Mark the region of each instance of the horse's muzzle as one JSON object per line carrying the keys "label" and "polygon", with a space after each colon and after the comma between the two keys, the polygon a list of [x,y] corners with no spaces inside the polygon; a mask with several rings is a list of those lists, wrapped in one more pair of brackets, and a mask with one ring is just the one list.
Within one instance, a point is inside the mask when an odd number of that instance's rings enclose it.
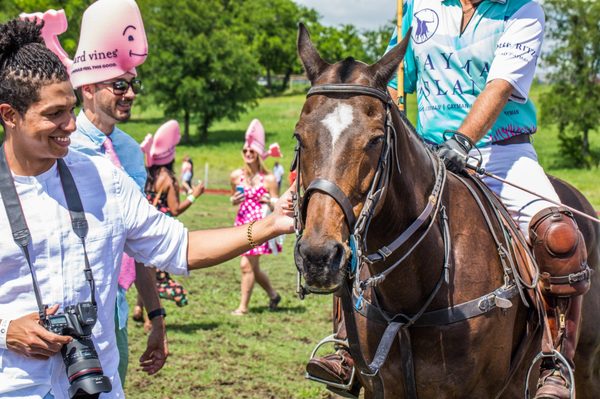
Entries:
{"label": "horse's muzzle", "polygon": [[314,293],[319,293],[326,294],[335,292],[341,285],[345,276],[347,258],[346,251],[343,245],[337,241],[332,239],[325,239],[315,243],[305,239],[301,238],[296,245],[294,256],[296,265],[298,269],[303,275],[309,290]]}

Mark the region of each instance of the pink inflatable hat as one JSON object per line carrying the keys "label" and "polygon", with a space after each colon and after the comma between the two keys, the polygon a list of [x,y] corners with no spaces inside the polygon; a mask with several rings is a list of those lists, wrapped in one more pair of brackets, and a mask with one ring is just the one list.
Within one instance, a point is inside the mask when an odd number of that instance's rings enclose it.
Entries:
{"label": "pink inflatable hat", "polygon": [[180,128],[178,122],[175,120],[170,120],[159,127],[159,128],[154,135],[148,134],[140,146],[142,150],[146,155],[146,162],[148,167],[155,165],[165,165],[173,161],[175,154],[175,148],[180,140]]}
{"label": "pink inflatable hat", "polygon": [[42,14],[41,12],[26,14],[28,13],[23,13],[18,16],[23,20],[28,20],[40,22],[43,21],[44,25],[41,31],[41,35],[46,45],[51,51],[55,53],[69,71],[72,62],[62,47],[58,39],[58,36],[66,31],[68,26],[67,19],[64,10],[58,10],[58,11],[51,9]]}
{"label": "pink inflatable hat", "polygon": [[84,13],[81,25],[81,31],[78,48],[70,70],[71,82],[74,88],[87,84],[97,83],[113,79],[128,72],[136,75],[135,67],[140,65],[145,61],[148,51],[148,45],[140,10],[134,0],[98,0],[89,7]]}
{"label": "pink inflatable hat", "polygon": [[277,143],[271,144],[268,151],[265,151],[265,132],[264,128],[261,123],[258,119],[253,119],[249,125],[245,134],[245,145],[252,149],[256,151],[263,160],[270,156],[277,157],[282,157],[279,145]]}

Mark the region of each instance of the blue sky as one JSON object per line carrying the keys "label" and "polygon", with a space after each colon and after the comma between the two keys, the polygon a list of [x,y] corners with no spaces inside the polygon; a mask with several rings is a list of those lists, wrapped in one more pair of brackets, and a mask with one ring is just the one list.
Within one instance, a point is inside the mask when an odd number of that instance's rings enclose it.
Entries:
{"label": "blue sky", "polygon": [[322,16],[321,22],[326,25],[331,25],[336,26],[342,24],[351,24],[362,30],[363,29],[372,30],[392,21],[395,17],[396,13],[396,0],[293,0],[297,3],[317,10]]}

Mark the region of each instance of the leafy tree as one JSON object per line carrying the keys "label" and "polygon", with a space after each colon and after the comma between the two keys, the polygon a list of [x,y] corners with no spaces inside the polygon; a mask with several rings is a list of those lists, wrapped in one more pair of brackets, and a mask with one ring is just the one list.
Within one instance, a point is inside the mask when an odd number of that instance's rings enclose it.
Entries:
{"label": "leafy tree", "polygon": [[147,60],[140,68],[150,93],[158,104],[164,107],[166,113],[173,115],[184,113],[184,141],[189,142],[189,127],[192,117],[197,117],[201,140],[207,140],[208,129],[214,121],[224,117],[234,120],[249,106],[254,104],[258,94],[258,86],[256,79],[260,71],[258,63],[246,45],[246,38],[233,32],[228,25],[225,10],[227,3],[216,0],[191,1],[183,0],[139,0],[139,4],[143,14],[151,52]]}
{"label": "leafy tree", "polygon": [[[230,26],[244,35],[256,56],[266,75],[267,87],[271,93],[283,91],[287,88],[291,74],[301,70],[296,51],[296,45],[297,25],[299,20],[308,20],[315,23],[319,15],[315,11],[295,4],[292,0],[243,0],[236,2],[237,7],[232,7],[234,18]],[[280,87],[275,87],[273,80],[273,75],[282,75],[283,79]]]}
{"label": "leafy tree", "polygon": [[386,50],[390,39],[394,31],[395,23],[391,22],[374,30],[370,30],[363,32],[363,37],[364,49],[366,57],[363,61],[370,64],[374,63],[382,57]]}
{"label": "leafy tree", "polygon": [[545,58],[546,65],[552,68],[549,77],[552,84],[549,92],[541,100],[542,109],[541,118],[546,123],[556,123],[559,130],[560,145],[567,162],[573,165],[588,167],[597,166],[600,159],[600,153],[590,147],[590,134],[598,132],[600,118],[600,2],[581,0],[544,0],[544,6],[548,21],[546,35],[552,46],[552,51]]}
{"label": "leafy tree", "polygon": [[359,31],[352,25],[343,25],[339,27],[330,27],[316,25],[311,32],[312,39],[324,60],[331,62],[336,62],[350,56],[358,60],[363,61],[367,60],[367,54],[364,47],[363,40]]}

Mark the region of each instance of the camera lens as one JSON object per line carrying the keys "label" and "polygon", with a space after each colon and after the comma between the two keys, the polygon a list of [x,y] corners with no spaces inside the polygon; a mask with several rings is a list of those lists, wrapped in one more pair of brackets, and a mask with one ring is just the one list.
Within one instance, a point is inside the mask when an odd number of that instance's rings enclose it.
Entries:
{"label": "camera lens", "polygon": [[69,389],[69,394],[71,398],[97,398],[102,392],[110,392],[112,388],[109,378],[103,375],[103,371],[92,341],[89,338],[83,337],[78,339],[74,338],[72,342],[63,346],[61,351],[66,368],[68,379],[71,385]]}

